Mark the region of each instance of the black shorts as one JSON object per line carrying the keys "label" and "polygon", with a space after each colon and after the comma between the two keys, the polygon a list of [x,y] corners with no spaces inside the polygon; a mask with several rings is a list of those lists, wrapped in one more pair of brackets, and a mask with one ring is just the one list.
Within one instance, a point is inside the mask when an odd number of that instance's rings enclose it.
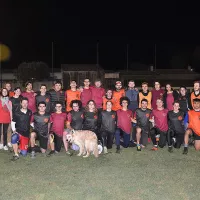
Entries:
{"label": "black shorts", "polygon": [[191,129],[194,137],[194,140],[200,140],[200,136],[198,135]]}
{"label": "black shorts", "polygon": [[37,131],[33,131],[36,133],[36,140],[38,140],[40,145],[40,149],[41,148],[46,150],[48,146],[48,134],[42,135],[37,132]]}

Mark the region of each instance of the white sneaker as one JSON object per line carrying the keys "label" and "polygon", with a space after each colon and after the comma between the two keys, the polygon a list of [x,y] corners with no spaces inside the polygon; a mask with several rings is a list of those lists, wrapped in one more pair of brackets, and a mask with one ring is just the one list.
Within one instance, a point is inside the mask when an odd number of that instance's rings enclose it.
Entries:
{"label": "white sneaker", "polygon": [[3,147],[3,144],[0,144],[0,149],[3,149],[4,145]]}
{"label": "white sneaker", "polygon": [[6,145],[10,148],[12,148],[12,144],[10,142]]}
{"label": "white sneaker", "polygon": [[104,154],[107,154],[108,153],[107,149],[108,148],[104,146]]}
{"label": "white sneaker", "polygon": [[8,147],[6,145],[2,148],[6,151],[8,150]]}

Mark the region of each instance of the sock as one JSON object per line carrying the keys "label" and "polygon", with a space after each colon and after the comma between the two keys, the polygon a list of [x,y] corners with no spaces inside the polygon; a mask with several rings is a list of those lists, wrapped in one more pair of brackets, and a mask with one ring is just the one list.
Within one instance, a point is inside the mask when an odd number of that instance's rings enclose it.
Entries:
{"label": "sock", "polygon": [[158,146],[159,145],[155,145],[153,146],[157,148]]}
{"label": "sock", "polygon": [[184,147],[188,147],[188,144],[184,144]]}

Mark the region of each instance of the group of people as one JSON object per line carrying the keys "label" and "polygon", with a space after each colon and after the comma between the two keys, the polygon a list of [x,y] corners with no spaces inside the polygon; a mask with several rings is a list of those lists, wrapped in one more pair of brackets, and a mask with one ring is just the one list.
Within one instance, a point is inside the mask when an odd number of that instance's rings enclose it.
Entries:
{"label": "group of people", "polygon": [[[141,92],[136,88],[133,80],[129,80],[127,90],[123,89],[121,81],[116,81],[115,90],[107,89],[103,89],[101,80],[96,80],[93,87],[90,85],[90,81],[87,77],[84,81],[84,86],[78,88],[75,80],[70,81],[70,89],[64,91],[62,88],[62,83],[58,80],[54,82],[53,88],[48,91],[45,84],[41,85],[39,91],[34,91],[32,82],[27,82],[25,85],[26,90],[22,92],[20,87],[17,87],[12,91],[10,83],[6,83],[0,94],[0,149],[8,150],[9,148],[13,148],[14,154],[12,160],[18,160],[20,154],[26,156],[29,150],[32,158],[35,158],[38,147],[35,140],[39,140],[39,149],[45,156],[47,150],[50,149],[49,156],[59,152],[63,145],[67,154],[71,155],[70,146],[66,137],[70,130],[91,130],[96,134],[103,147],[103,152],[106,153],[112,148],[114,140],[116,144],[116,154],[121,152],[120,146],[126,148],[132,146],[136,146],[137,151],[141,151],[151,140],[153,144],[152,150],[157,151],[158,147],[162,148],[168,144],[168,151],[172,152],[173,148],[180,148],[182,144],[184,146],[183,153],[188,154],[188,146],[191,141],[194,145],[196,150],[200,150],[200,82],[196,81],[192,93],[188,92],[186,86],[181,86],[178,90],[174,90],[170,84],[167,84],[164,91],[159,82],[154,82],[154,88],[149,92],[148,82],[143,82]],[[193,138],[192,142],[189,138]]]}

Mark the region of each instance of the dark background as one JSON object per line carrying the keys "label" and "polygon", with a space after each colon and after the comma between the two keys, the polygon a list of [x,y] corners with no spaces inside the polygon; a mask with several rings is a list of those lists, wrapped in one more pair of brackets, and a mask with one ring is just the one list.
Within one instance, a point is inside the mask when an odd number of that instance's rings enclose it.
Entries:
{"label": "dark background", "polygon": [[52,60],[52,41],[54,44],[54,60],[53,64],[55,68],[59,68],[61,63],[86,64],[93,64],[97,62],[97,42],[99,45],[99,64],[105,69],[115,70],[118,69],[126,69],[127,44],[129,44],[129,68],[137,69],[141,66],[148,68],[149,65],[155,64],[155,43],[156,45],[156,64],[157,68],[186,68],[190,64],[197,72],[200,64],[199,19],[197,10],[186,5],[182,4],[155,4],[142,2],[141,5],[137,4],[124,5],[118,4],[102,4],[86,5],[85,3],[76,5],[69,5],[64,1],[36,1],[32,3],[25,1],[2,1],[0,7],[0,22],[1,26],[0,33],[0,42],[9,46],[12,54],[10,59],[2,64],[3,69],[9,69],[16,68],[21,62],[38,61],[45,61],[51,68]]}

